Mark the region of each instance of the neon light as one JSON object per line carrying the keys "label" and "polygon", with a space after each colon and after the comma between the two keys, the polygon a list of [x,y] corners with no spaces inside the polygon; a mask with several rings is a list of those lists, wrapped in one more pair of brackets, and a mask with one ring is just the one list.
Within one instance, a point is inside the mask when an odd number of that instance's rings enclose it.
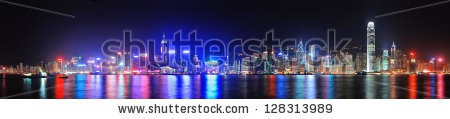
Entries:
{"label": "neon light", "polygon": [[96,60],[101,60],[101,58],[96,58]]}
{"label": "neon light", "polygon": [[132,57],[137,58],[140,56],[135,55]]}

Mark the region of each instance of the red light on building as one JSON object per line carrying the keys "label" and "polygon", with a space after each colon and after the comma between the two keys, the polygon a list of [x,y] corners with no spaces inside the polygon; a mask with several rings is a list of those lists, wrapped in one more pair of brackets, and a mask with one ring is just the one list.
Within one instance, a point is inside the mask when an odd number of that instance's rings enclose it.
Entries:
{"label": "red light on building", "polygon": [[55,59],[59,62],[62,62],[63,60],[63,58],[61,57],[57,57],[57,59]]}
{"label": "red light on building", "polygon": [[411,52],[410,55],[412,56],[416,55],[415,54]]}

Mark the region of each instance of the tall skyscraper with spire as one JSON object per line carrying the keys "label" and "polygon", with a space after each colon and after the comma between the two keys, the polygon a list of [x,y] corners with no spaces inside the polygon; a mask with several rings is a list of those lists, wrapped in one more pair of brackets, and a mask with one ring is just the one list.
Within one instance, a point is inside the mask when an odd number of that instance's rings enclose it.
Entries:
{"label": "tall skyscraper with spire", "polygon": [[298,63],[298,65],[302,67],[298,69],[301,69],[303,68],[304,70],[304,66],[306,65],[306,53],[304,49],[304,47],[302,42],[301,40],[299,44],[297,44],[297,47],[296,56]]}
{"label": "tall skyscraper with spire", "polygon": [[390,58],[390,62],[389,62],[390,64],[390,68],[388,69],[392,70],[394,70],[398,67],[396,67],[397,59],[397,52],[395,43],[394,41],[391,47]]}
{"label": "tall skyscraper with spire", "polygon": [[169,45],[167,39],[165,38],[165,34],[163,34],[163,39],[161,41],[161,52],[162,62],[162,66],[167,66],[169,63]]}
{"label": "tall skyscraper with spire", "polygon": [[367,66],[367,72],[374,72],[375,58],[375,29],[374,22],[369,22],[367,28]]}

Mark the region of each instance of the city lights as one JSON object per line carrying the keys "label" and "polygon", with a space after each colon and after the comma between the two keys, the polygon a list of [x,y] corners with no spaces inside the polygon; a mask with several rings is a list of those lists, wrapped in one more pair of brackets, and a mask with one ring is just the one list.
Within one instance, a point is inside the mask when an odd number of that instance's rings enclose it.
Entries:
{"label": "city lights", "polygon": [[191,52],[188,50],[183,50],[182,53],[185,54],[189,54]]}
{"label": "city lights", "polygon": [[169,54],[175,54],[175,50],[169,50]]}

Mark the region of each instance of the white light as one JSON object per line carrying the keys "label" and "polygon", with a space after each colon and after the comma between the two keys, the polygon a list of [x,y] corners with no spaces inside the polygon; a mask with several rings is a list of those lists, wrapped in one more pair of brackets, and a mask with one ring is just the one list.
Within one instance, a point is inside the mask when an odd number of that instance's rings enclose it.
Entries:
{"label": "white light", "polygon": [[169,50],[169,54],[175,54],[175,50]]}
{"label": "white light", "polygon": [[183,50],[183,54],[189,54],[191,52],[188,50]]}

